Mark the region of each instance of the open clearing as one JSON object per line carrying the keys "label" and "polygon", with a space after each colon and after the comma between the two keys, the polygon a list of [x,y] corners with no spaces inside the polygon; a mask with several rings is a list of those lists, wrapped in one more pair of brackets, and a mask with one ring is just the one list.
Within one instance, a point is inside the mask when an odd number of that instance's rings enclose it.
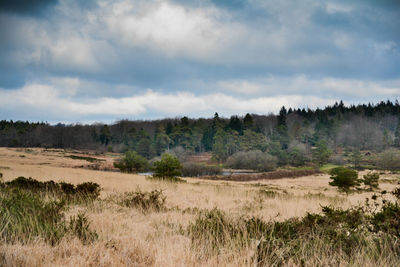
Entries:
{"label": "open clearing", "polygon": [[[195,219],[197,210],[217,208],[235,216],[256,216],[267,221],[272,220],[280,221],[292,217],[304,216],[308,212],[321,212],[321,206],[330,206],[347,208],[364,202],[366,198],[372,196],[372,192],[346,195],[337,192],[336,188],[329,186],[329,175],[325,174],[289,179],[263,180],[255,182],[234,182],[205,180],[185,177],[186,183],[175,183],[149,180],[145,176],[106,171],[93,170],[81,167],[90,164],[84,157],[98,158],[101,165],[111,166],[117,154],[97,155],[76,153],[68,153],[63,150],[50,149],[0,148],[0,171],[6,181],[21,176],[30,177],[42,181],[51,180],[69,182],[75,184],[90,181],[100,184],[102,188],[100,199],[104,200],[113,195],[139,189],[143,191],[162,190],[166,198],[167,211],[145,213],[137,209],[121,207],[106,201],[97,201],[89,206],[75,206],[68,214],[84,210],[91,222],[91,226],[99,235],[98,240],[90,245],[83,245],[78,239],[62,240],[59,244],[52,246],[40,240],[30,245],[12,244],[0,244],[0,258],[9,265],[20,266],[174,266],[230,265],[236,266],[251,265],[256,242],[239,255],[232,251],[224,251],[209,258],[199,258],[198,251],[192,248],[190,238],[180,233],[178,228],[186,226]],[[381,176],[380,190],[392,191],[399,181],[399,175],[385,174]],[[73,154],[82,157],[67,157]]]}

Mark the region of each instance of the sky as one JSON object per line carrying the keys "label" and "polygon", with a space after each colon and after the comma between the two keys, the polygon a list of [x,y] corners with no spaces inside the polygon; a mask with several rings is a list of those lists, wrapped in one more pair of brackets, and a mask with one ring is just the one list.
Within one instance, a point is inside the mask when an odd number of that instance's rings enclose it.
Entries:
{"label": "sky", "polygon": [[154,119],[168,117],[212,117],[215,112],[226,117],[251,113],[263,114],[276,113],[282,106],[298,108],[321,108],[341,100],[346,104],[371,103],[388,100],[395,101],[400,95],[400,0],[304,0],[300,1],[290,0],[168,0],[57,0],[0,0],[0,119],[78,123],[111,122],[123,119]]}

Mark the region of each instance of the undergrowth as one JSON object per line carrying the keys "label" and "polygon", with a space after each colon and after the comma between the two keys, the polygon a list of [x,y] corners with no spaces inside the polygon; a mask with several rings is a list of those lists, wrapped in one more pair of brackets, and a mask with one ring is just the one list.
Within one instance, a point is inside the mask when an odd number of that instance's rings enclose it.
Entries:
{"label": "undergrowth", "polygon": [[[255,246],[254,262],[259,266],[302,265],[329,265],[356,264],[361,261],[368,262],[374,265],[391,265],[400,262],[400,209],[399,200],[393,202],[387,201],[382,195],[374,198],[373,203],[368,200],[365,205],[344,210],[330,207],[322,207],[322,214],[316,214],[310,213],[302,218],[294,218],[279,222],[271,221],[267,222],[255,217],[244,217],[234,218],[217,209],[201,212],[193,223],[189,225],[186,232],[191,239],[192,245],[200,258],[206,258],[217,255],[223,251],[238,251]],[[396,189],[393,193],[397,197],[400,189]]]}
{"label": "undergrowth", "polygon": [[148,192],[144,192],[138,189],[137,191],[125,192],[124,194],[112,196],[110,200],[121,206],[131,208],[135,208],[140,210],[145,213],[150,211],[154,211],[158,212],[161,211],[166,210],[165,203],[166,197],[163,195],[162,190],[155,190]]}
{"label": "undergrowth", "polygon": [[77,160],[85,160],[89,162],[94,163],[92,162],[104,161],[104,159],[100,159],[92,157],[84,156],[68,155],[69,156],[64,156],[66,157]]}
{"label": "undergrowth", "polygon": [[79,184],[76,186],[72,184],[63,182],[58,183],[51,180],[42,182],[34,179],[30,177],[26,178],[21,176],[13,180],[3,183],[2,185],[5,189],[10,190],[15,189],[27,191],[31,192],[35,194],[39,194],[43,195],[50,196],[68,201],[83,202],[93,200],[97,198],[100,194],[101,188],[97,183],[90,182],[86,182]]}
{"label": "undergrowth", "polygon": [[97,234],[89,229],[90,225],[88,219],[83,212],[66,220],[64,212],[67,210],[70,203],[65,196],[72,196],[77,197],[81,200],[85,198],[92,200],[98,196],[100,189],[98,185],[93,183],[85,183],[75,186],[64,183],[55,183],[54,181],[42,182],[29,178],[20,177],[16,179],[8,182],[0,182],[0,241],[7,243],[28,243],[38,239],[41,239],[53,245],[57,244],[60,240],[66,236],[76,236],[85,244],[92,242],[97,238]]}

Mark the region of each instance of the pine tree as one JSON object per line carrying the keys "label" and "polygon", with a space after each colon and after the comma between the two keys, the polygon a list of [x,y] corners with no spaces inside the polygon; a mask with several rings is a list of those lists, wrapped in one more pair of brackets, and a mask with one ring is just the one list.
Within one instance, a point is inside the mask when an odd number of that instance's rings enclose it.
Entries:
{"label": "pine tree", "polygon": [[282,149],[287,149],[289,145],[289,140],[288,129],[286,121],[287,112],[285,107],[283,106],[280,111],[278,116],[277,121],[276,133],[277,135],[275,139],[276,139],[280,142]]}
{"label": "pine tree", "polygon": [[245,130],[253,129],[253,117],[248,113],[247,113],[244,118],[243,121],[243,126]]}

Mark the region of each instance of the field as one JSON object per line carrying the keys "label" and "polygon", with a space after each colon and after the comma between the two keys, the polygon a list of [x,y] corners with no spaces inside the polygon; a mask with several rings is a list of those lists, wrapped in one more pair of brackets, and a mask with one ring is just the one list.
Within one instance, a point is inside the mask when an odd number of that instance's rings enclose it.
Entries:
{"label": "field", "polygon": [[[112,171],[112,161],[118,156],[114,154],[96,155],[75,151],[11,148],[0,148],[0,173],[3,173],[3,180],[8,181],[20,176],[31,177],[40,181],[54,180],[77,184],[90,181],[100,184],[102,191],[99,199],[89,204],[76,204],[65,212],[69,216],[83,211],[88,217],[92,229],[98,233],[98,239],[90,244],[84,244],[77,238],[65,238],[55,245],[51,245],[41,239],[25,244],[17,242],[0,244],[0,265],[15,266],[201,266],[253,266],[255,253],[260,240],[255,239],[239,249],[222,248],[216,253],[209,253],[195,247],[192,239],[184,230],[196,220],[201,212],[218,209],[232,218],[256,217],[266,221],[282,221],[295,217],[302,217],[309,213],[322,213],[322,206],[346,208],[364,204],[366,198],[370,198],[375,192],[367,192],[348,194],[340,193],[329,184],[329,175],[324,173],[304,177],[242,182],[205,180],[194,178],[185,178],[185,183],[175,183],[153,180],[141,175],[126,174]],[[160,189],[166,198],[164,208],[159,211],[119,206],[113,200],[121,197],[124,192],[138,191],[147,192]],[[319,255],[312,255],[307,265],[375,265],[361,255],[350,262],[327,258],[318,258]],[[380,191],[385,190],[389,192],[398,186],[399,175],[386,173],[381,175]],[[394,261],[378,259],[379,265],[390,265]],[[94,170],[94,165],[101,170]]]}

